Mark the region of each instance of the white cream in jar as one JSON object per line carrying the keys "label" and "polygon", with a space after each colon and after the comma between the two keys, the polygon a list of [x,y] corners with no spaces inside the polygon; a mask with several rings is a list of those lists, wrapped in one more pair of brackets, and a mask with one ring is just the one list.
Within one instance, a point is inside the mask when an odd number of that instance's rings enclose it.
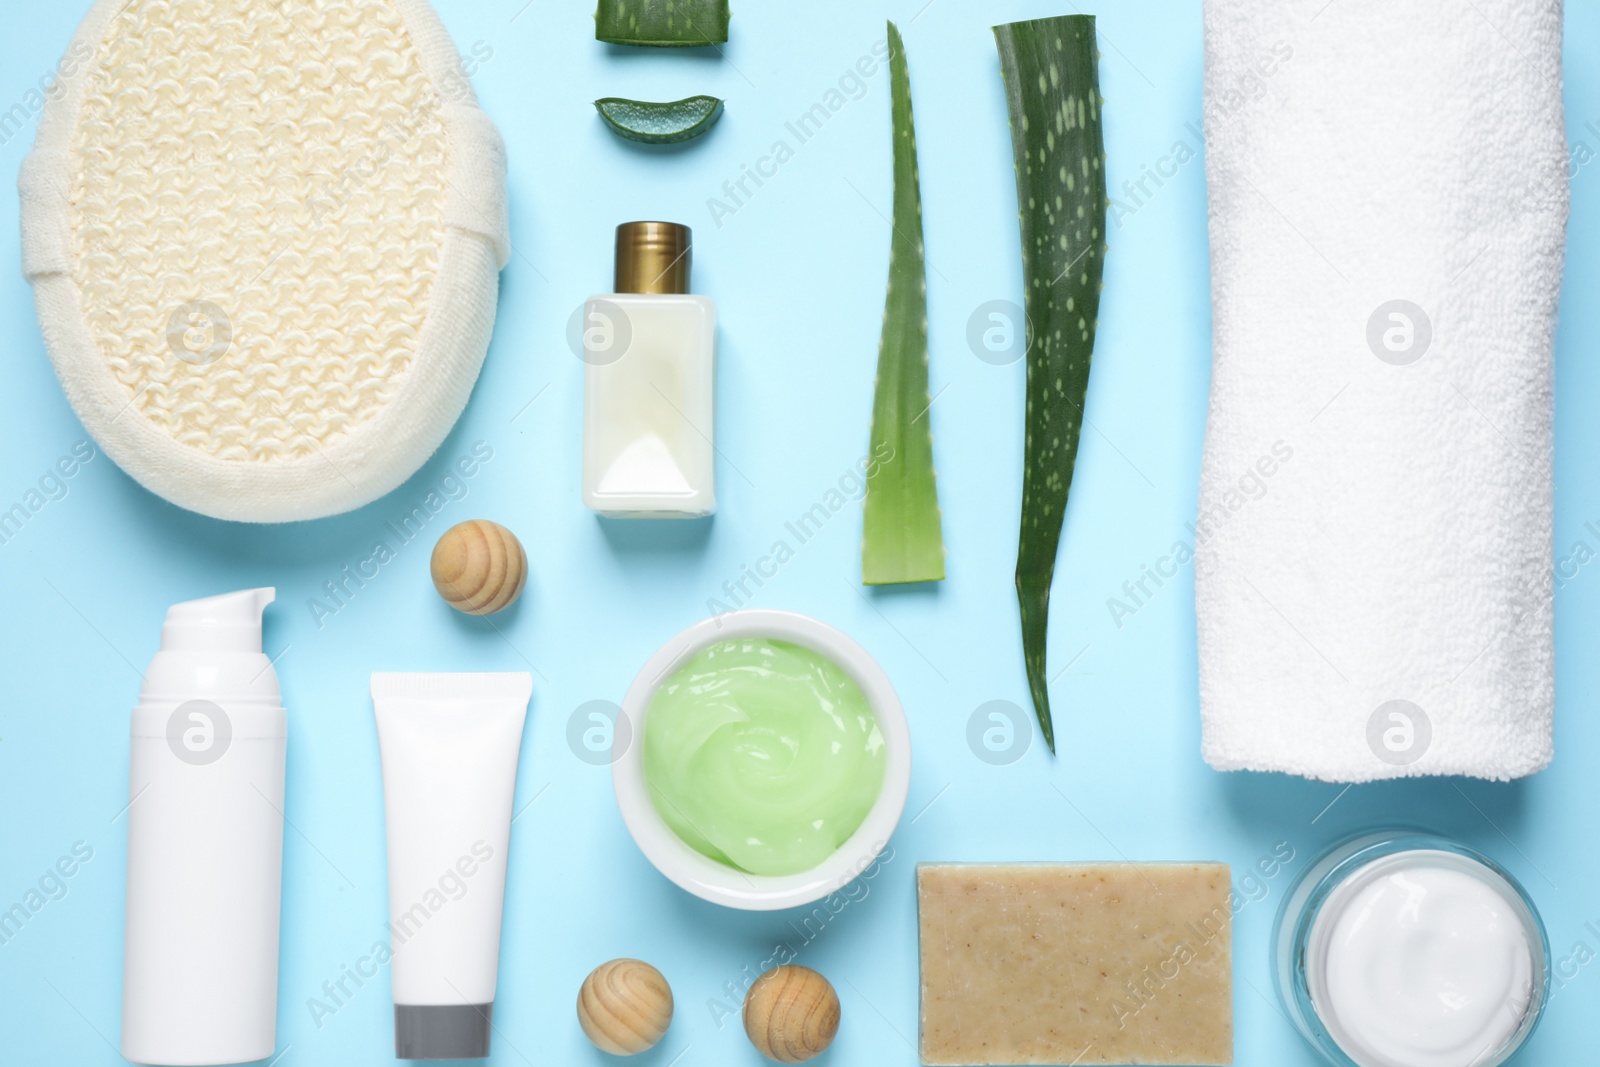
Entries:
{"label": "white cream in jar", "polygon": [[1509,1042],[1523,1024],[1533,1003],[1536,975],[1542,967],[1519,894],[1498,873],[1468,857],[1443,850],[1418,849],[1382,856],[1355,870],[1334,887],[1318,911],[1306,942],[1305,969],[1311,1001],[1330,1038],[1360,1067],[1467,1067],[1484,1062]]}

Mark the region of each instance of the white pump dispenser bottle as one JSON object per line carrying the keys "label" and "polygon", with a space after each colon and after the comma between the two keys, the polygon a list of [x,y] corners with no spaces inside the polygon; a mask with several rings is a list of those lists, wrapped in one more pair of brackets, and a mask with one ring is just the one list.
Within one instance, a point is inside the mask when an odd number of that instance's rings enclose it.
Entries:
{"label": "white pump dispenser bottle", "polygon": [[122,1055],[134,1063],[178,1065],[226,1064],[266,1059],[274,1053],[287,720],[273,666],[262,651],[261,619],[276,590],[263,587],[172,605],[132,717],[123,1001]]}

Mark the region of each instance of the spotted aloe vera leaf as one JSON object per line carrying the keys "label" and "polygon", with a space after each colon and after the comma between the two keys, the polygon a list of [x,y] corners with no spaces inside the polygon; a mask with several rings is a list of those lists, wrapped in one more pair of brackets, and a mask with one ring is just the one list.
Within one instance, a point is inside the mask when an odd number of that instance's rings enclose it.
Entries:
{"label": "spotted aloe vera leaf", "polygon": [[888,24],[894,186],[889,277],[875,386],[864,516],[862,552],[863,582],[870,585],[935,581],[944,579],[944,550],[932,449],[928,362],[928,328],[922,219],[908,67],[901,35],[893,22]]}
{"label": "spotted aloe vera leaf", "polygon": [[651,47],[675,47],[715,45],[727,42],[730,17],[728,0],[600,0],[596,15],[596,38],[607,43]]}
{"label": "spotted aloe vera leaf", "polygon": [[1025,670],[1042,733],[1053,753],[1055,745],[1047,685],[1046,642],[1050,590],[1083,421],[1102,281],[1107,200],[1094,16],[1073,15],[995,26],[1010,116],[1019,204],[1028,330],[1024,463],[1020,535],[1016,575]]}

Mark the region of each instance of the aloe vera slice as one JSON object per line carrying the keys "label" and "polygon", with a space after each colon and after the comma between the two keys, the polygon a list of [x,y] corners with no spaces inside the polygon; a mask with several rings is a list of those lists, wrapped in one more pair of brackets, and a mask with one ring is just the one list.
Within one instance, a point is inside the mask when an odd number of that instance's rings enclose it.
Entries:
{"label": "aloe vera slice", "polygon": [[893,21],[888,23],[894,184],[889,278],[877,369],[870,441],[873,466],[869,467],[864,506],[862,560],[864,584],[873,585],[943,580],[945,574],[941,522],[933,463],[928,375],[928,330],[922,221],[909,76],[902,38]]}
{"label": "aloe vera slice", "polygon": [[621,137],[641,143],[662,144],[683,142],[702,135],[718,122],[724,110],[724,101],[714,97],[701,95],[670,102],[652,102],[618,98],[603,98],[595,101],[596,109],[611,129]]}
{"label": "aloe vera slice", "polygon": [[994,27],[1008,101],[1019,201],[1028,334],[1023,494],[1016,579],[1026,675],[1043,735],[1052,752],[1055,748],[1046,674],[1046,641],[1050,590],[1082,424],[1098,315],[1105,247],[1103,233],[1107,201],[1094,17],[1074,14]]}
{"label": "aloe vera slice", "polygon": [[720,44],[727,42],[730,17],[728,0],[600,0],[596,15],[596,38],[607,43],[654,47],[682,47]]}

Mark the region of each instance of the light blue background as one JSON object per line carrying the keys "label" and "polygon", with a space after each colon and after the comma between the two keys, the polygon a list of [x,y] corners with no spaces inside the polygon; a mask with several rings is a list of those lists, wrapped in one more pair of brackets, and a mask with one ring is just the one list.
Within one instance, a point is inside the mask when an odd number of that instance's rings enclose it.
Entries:
{"label": "light blue background", "polygon": [[[658,876],[624,833],[605,770],[577,759],[565,740],[569,715],[589,699],[618,700],[643,660],[770,547],[864,453],[889,241],[888,88],[882,72],[736,214],[715,226],[706,205],[882,37],[885,15],[900,21],[911,57],[926,215],[935,429],[950,578],[937,588],[864,594],[858,583],[859,508],[842,511],[751,602],[810,613],[849,632],[883,663],[912,722],[916,770],[891,862],[799,955],[836,982],[845,1018],[828,1063],[914,1063],[918,1005],[913,867],[920,860],[1219,859],[1240,877],[1280,841],[1296,850],[1295,871],[1333,838],[1396,819],[1423,823],[1489,851],[1519,876],[1542,907],[1559,962],[1581,941],[1600,951],[1593,635],[1600,624],[1600,581],[1587,566],[1557,592],[1559,724],[1554,768],[1522,784],[1440,780],[1350,788],[1271,776],[1214,774],[1199,759],[1192,589],[1187,571],[1119,630],[1104,601],[1179,538],[1193,514],[1209,372],[1209,319],[1203,161],[1190,162],[1137,213],[1112,228],[1094,383],[1055,592],[1051,655],[1060,754],[1051,760],[1038,744],[1009,768],[979,762],[965,740],[969,715],[993,698],[1026,705],[1011,581],[1019,491],[1023,367],[982,363],[964,340],[974,307],[1022,292],[1010,146],[990,24],[1071,11],[1071,0],[738,3],[727,55],[635,53],[594,43],[588,0],[448,0],[441,11],[461,50],[492,49],[472,80],[509,142],[514,245],[493,345],[470,408],[432,463],[388,499],[336,520],[262,529],[215,522],[161,503],[100,456],[1,550],[0,907],[20,898],[78,840],[95,856],[0,954],[0,1063],[97,1065],[118,1059],[128,715],[169,602],[262,583],[279,587],[267,632],[291,714],[278,1034],[283,1064],[386,1064],[393,1053],[386,971],[318,1028],[306,1003],[380,937],[386,912],[383,810],[368,677],[373,669],[536,670],[518,782],[493,1062],[601,1064],[573,1019],[574,992],[590,967],[619,954],[653,960],[673,982],[678,1018],[645,1066],[760,1063],[734,1018],[719,1028],[708,1003],[794,933],[790,915],[745,915],[698,902]],[[579,502],[580,365],[564,342],[567,318],[587,294],[609,287],[612,226],[648,216],[684,220],[697,230],[696,288],[721,304],[719,514],[709,526],[602,525]],[[1202,50],[1198,3],[1131,1],[1100,5],[1109,175],[1115,188],[1199,124]],[[1600,547],[1597,487],[1600,164],[1577,170],[1558,356],[1557,542]],[[50,371],[25,284],[14,267],[0,276],[0,507],[16,501],[84,435]],[[522,536],[533,572],[521,605],[492,624],[455,615],[430,590],[426,556],[438,532],[467,517],[495,518]],[[1270,924],[1292,874],[1250,885],[1235,930],[1237,1063],[1313,1064],[1277,1007],[1265,964]],[[306,605],[480,440],[495,456],[419,538],[320,628]],[[727,117],[706,140],[662,152],[627,145],[603,130],[588,101],[607,94],[667,100],[701,91],[727,98]],[[56,62],[86,4],[10,2],[0,43],[0,107],[8,106]],[[1567,962],[1569,975],[1524,1063],[1591,1062],[1600,970]],[[1570,139],[1600,150],[1600,4],[1569,4],[1566,67]],[[0,195],[0,236],[16,262],[16,198]],[[7,183],[32,140],[32,128],[0,147]]]}

